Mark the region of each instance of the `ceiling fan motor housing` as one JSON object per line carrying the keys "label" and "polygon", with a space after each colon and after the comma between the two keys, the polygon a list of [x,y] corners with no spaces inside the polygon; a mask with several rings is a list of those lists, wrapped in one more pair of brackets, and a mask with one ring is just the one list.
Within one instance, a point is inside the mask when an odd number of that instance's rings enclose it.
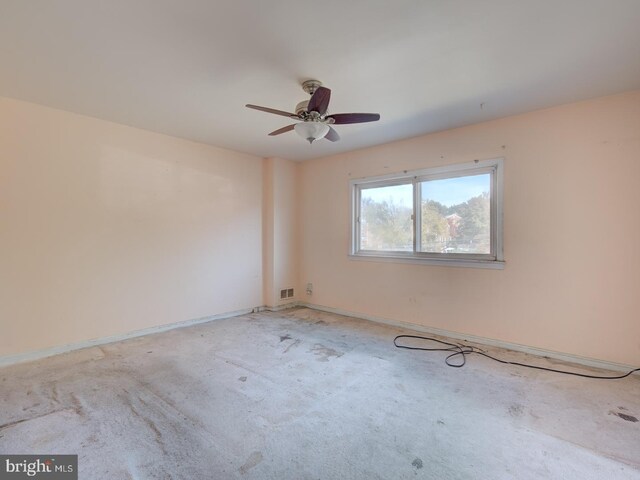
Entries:
{"label": "ceiling fan motor housing", "polygon": [[302,114],[307,112],[307,108],[308,106],[309,100],[305,100],[298,103],[295,108],[295,113],[299,116],[303,116]]}

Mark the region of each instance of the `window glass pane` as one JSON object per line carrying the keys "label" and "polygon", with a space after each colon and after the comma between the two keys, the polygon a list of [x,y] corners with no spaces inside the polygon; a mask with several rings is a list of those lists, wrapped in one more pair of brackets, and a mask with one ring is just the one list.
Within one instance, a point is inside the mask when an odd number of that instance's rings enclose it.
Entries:
{"label": "window glass pane", "polygon": [[475,175],[421,182],[421,252],[438,253],[491,254],[490,223],[490,200],[491,174]]}
{"label": "window glass pane", "polygon": [[413,222],[411,217],[413,208],[413,186],[409,184],[373,188],[362,188],[361,193],[360,218],[360,249],[365,250],[390,251],[413,251]]}

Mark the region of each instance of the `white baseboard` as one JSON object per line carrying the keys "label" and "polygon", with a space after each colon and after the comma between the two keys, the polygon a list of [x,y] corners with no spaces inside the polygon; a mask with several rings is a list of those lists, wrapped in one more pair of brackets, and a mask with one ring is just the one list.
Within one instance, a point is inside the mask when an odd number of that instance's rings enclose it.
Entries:
{"label": "white baseboard", "polygon": [[92,347],[157,333],[208,322],[243,315],[258,311],[263,307],[256,307],[213,315],[194,319],[157,326],[135,331],[76,343],[53,347],[41,350],[22,353],[12,355],[0,356],[0,367],[36,360],[81,349]]}
{"label": "white baseboard", "polygon": [[[546,357],[589,367],[626,373],[638,367],[564,353],[483,337],[463,334],[433,327],[424,326],[407,322],[378,317],[346,310],[303,302],[298,302],[298,305],[317,310],[370,321],[391,326],[454,339],[521,352],[542,357]],[[635,373],[640,376],[640,371]]]}
{"label": "white baseboard", "polygon": [[264,311],[277,312],[297,307],[301,305],[301,303],[297,301],[291,301],[293,302],[286,303],[281,305],[271,306],[266,305],[262,307],[261,306],[259,311]]}
{"label": "white baseboard", "polygon": [[332,307],[323,306],[301,301],[294,301],[286,304],[275,306],[262,306],[218,314],[164,325],[156,326],[131,332],[40,350],[11,355],[0,356],[0,367],[36,360],[81,349],[97,346],[198,324],[264,311],[276,312],[301,306],[312,309],[364,320],[386,325],[465,341],[490,346],[521,352],[542,357],[546,357],[590,367],[614,371],[627,372],[637,367],[533,347],[479,336],[462,334],[457,332],[359,313]]}

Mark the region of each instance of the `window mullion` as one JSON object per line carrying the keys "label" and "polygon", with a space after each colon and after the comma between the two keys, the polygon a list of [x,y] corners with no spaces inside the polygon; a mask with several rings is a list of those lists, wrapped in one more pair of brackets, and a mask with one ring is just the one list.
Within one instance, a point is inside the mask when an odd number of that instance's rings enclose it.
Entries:
{"label": "window mullion", "polygon": [[414,243],[413,247],[414,253],[421,251],[422,226],[421,215],[421,191],[420,184],[415,177],[413,181],[414,197],[413,214],[414,220],[413,243]]}

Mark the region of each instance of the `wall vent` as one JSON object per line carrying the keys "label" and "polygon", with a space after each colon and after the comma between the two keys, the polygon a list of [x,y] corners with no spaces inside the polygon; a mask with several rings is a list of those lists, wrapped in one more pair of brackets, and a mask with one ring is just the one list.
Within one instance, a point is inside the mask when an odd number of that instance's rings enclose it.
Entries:
{"label": "wall vent", "polygon": [[281,300],[291,298],[295,297],[294,296],[294,289],[292,288],[287,288],[289,289],[284,289],[280,290],[280,298]]}

